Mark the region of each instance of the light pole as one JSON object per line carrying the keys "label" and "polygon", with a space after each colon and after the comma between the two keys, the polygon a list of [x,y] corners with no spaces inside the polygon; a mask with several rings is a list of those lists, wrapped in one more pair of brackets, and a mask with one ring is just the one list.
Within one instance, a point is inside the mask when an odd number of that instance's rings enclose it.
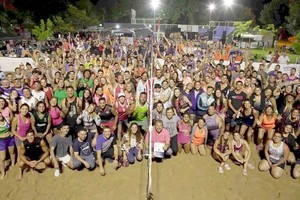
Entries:
{"label": "light pole", "polygon": [[[225,22],[225,38],[224,45],[227,41],[227,23],[228,25],[227,20],[227,10],[225,10],[225,18],[224,16]],[[226,8],[232,8],[230,7],[234,4],[234,0],[223,0],[223,2]]]}
{"label": "light pole", "polygon": [[210,13],[209,18],[209,32],[210,30],[210,23],[212,15],[212,13],[215,9],[215,4],[214,3],[210,3],[210,5],[208,7]]}
{"label": "light pole", "polygon": [[153,130],[152,121],[153,115],[151,111],[153,110],[153,88],[154,80],[153,75],[154,67],[154,47],[156,36],[156,9],[158,8],[159,4],[159,0],[151,0],[151,7],[153,8],[154,16],[153,33],[151,45],[151,54],[150,73],[150,93],[149,91],[150,100],[149,104],[150,114],[149,119],[150,117],[149,124],[149,143],[148,168],[149,168],[148,173],[148,182],[147,186],[146,197],[147,199],[151,199],[152,195],[151,193],[152,183],[152,138]]}

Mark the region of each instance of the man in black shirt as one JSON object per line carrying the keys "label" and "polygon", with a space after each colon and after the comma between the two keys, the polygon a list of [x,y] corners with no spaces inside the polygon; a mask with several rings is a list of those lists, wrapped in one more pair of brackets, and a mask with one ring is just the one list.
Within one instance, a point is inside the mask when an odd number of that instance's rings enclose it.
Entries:
{"label": "man in black shirt", "polygon": [[[226,130],[229,130],[231,124],[231,126],[237,125],[233,123],[234,121],[235,123],[237,118],[238,119],[240,114],[240,110],[242,106],[242,102],[246,99],[246,95],[242,90],[243,83],[241,81],[237,81],[235,84],[235,89],[229,92],[228,97],[228,111],[226,119]],[[237,126],[235,127],[238,128]]]}
{"label": "man in black shirt", "polygon": [[37,170],[39,171],[43,170],[48,166],[49,166],[51,162],[49,156],[49,150],[42,138],[35,137],[35,135],[33,131],[29,131],[26,136],[26,138],[22,143],[20,147],[20,159],[18,163],[19,169],[19,175],[17,178],[18,180],[22,180],[23,174],[23,170],[25,167],[29,167],[33,172],[33,170]]}

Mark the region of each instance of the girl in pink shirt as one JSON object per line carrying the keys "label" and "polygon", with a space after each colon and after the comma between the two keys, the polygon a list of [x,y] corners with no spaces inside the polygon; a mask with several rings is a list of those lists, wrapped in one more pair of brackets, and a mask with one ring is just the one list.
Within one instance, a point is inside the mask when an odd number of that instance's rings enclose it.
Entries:
{"label": "girl in pink shirt", "polygon": [[62,112],[58,106],[57,102],[57,98],[55,97],[53,97],[50,101],[50,106],[49,113],[52,119],[52,126],[54,134],[57,134],[59,129],[63,122],[63,118],[65,117],[64,113]]}
{"label": "girl in pink shirt", "polygon": [[177,125],[178,131],[177,142],[178,140],[178,151],[180,154],[183,146],[183,148],[185,153],[188,154],[190,151],[190,136],[192,127],[190,123],[190,116],[188,113],[184,113],[183,116],[182,120],[178,121]]}

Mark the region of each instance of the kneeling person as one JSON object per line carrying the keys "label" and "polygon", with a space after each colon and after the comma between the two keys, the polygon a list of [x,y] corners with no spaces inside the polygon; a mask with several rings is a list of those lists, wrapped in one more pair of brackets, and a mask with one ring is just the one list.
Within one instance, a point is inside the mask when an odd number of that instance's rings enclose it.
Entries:
{"label": "kneeling person", "polygon": [[[171,156],[173,152],[171,148],[170,147],[170,135],[168,130],[164,128],[163,127],[163,121],[159,119],[155,120],[155,126],[152,132],[152,142],[151,140],[153,155],[155,157],[162,158],[166,156]],[[149,132],[147,132],[145,139],[145,154],[148,154],[149,150],[149,142],[150,144],[149,137]]]}
{"label": "kneeling person", "polygon": [[99,135],[96,142],[96,152],[97,158],[99,165],[100,169],[100,173],[103,177],[105,175],[104,162],[104,161],[106,158],[115,160],[113,162],[113,163],[116,169],[119,167],[118,156],[118,149],[116,141],[116,137],[112,134],[111,133],[110,127],[106,126],[104,126],[103,129],[103,134]]}
{"label": "kneeling person", "polygon": [[62,164],[67,166],[72,169],[73,167],[73,163],[71,157],[73,155],[73,151],[72,142],[71,136],[67,136],[69,132],[70,128],[68,124],[63,124],[60,130],[60,134],[56,134],[52,139],[50,146],[50,152],[52,160],[55,170],[54,174],[56,177],[60,175],[60,168],[59,163],[63,163]]}
{"label": "kneeling person", "polygon": [[73,167],[76,169],[81,169],[83,166],[88,169],[91,170],[95,168],[95,158],[92,146],[92,142],[94,134],[92,133],[87,133],[87,130],[83,129],[80,129],[78,133],[78,138],[75,139],[73,143],[74,156],[73,161]]}
{"label": "kneeling person", "polygon": [[35,138],[35,134],[32,130],[26,133],[26,138],[22,143],[20,147],[20,160],[18,164],[19,168],[19,175],[18,180],[21,180],[23,176],[23,168],[28,167],[33,170],[44,170],[48,164],[49,166],[51,162],[49,158],[49,150],[45,143],[43,139],[36,137]]}
{"label": "kneeling person", "polygon": [[274,178],[278,179],[283,174],[286,162],[288,158],[289,152],[290,154],[289,148],[282,140],[283,137],[281,133],[275,132],[275,133],[272,140],[271,140],[266,143],[264,151],[265,155],[265,159],[264,159],[260,162],[258,167],[260,171],[266,171],[271,170],[271,174]]}

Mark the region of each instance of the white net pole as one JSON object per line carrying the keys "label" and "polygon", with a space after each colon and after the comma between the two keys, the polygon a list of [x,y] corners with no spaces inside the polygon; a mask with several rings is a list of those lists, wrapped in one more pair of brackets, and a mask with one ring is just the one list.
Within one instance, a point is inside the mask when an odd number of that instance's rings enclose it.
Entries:
{"label": "white net pole", "polygon": [[152,187],[152,140],[153,124],[152,126],[153,116],[152,112],[153,108],[153,86],[154,82],[153,71],[155,66],[154,63],[154,49],[156,34],[155,36],[156,29],[155,8],[154,10],[154,23],[152,36],[151,49],[151,55],[150,74],[150,89],[149,93],[150,97],[150,103],[149,107],[150,111],[149,122],[149,137],[148,139],[149,143],[149,147],[148,152],[149,150],[148,163],[148,180],[147,191],[147,195],[146,199],[151,199],[152,197],[151,189]]}

